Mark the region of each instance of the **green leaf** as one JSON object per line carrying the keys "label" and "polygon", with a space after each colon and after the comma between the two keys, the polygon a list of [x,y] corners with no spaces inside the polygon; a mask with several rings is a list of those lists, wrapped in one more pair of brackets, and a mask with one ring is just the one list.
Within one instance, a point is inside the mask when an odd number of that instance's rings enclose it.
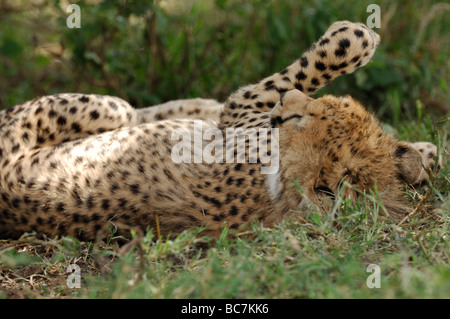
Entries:
{"label": "green leaf", "polygon": [[227,0],[216,0],[216,5],[219,9],[224,10],[227,4]]}
{"label": "green leaf", "polygon": [[12,38],[6,36],[0,46],[0,54],[4,55],[11,58],[17,57],[21,55],[23,51],[23,49],[22,45]]}
{"label": "green leaf", "polygon": [[97,64],[99,65],[101,64],[101,60],[97,53],[96,53],[92,51],[88,51],[84,53],[84,58],[87,60],[92,61]]}
{"label": "green leaf", "polygon": [[354,76],[355,76],[356,84],[359,88],[363,88],[365,86],[368,79],[367,72],[363,71],[365,70],[361,70],[358,72],[356,72]]}
{"label": "green leaf", "polygon": [[46,66],[50,63],[51,59],[49,57],[40,55],[42,56],[37,56],[35,60],[35,65],[38,67],[42,67]]}
{"label": "green leaf", "polygon": [[423,107],[421,102],[420,100],[416,100],[416,104],[417,116],[418,121],[421,121],[422,117],[422,111]]}
{"label": "green leaf", "polygon": [[20,253],[16,251],[18,250],[12,249],[6,249],[2,251],[0,251],[0,264],[2,267],[13,268],[41,261],[41,259],[35,256],[31,256],[26,253]]}

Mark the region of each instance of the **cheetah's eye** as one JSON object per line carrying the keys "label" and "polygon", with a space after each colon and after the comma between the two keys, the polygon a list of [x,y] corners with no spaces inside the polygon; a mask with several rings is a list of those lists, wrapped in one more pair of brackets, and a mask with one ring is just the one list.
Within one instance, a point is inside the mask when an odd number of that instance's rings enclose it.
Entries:
{"label": "cheetah's eye", "polygon": [[289,121],[293,119],[301,120],[303,117],[303,116],[296,114],[293,115],[285,118],[283,118],[280,116],[275,117],[271,119],[271,124],[273,128],[278,127],[285,123],[285,122]]}
{"label": "cheetah's eye", "polygon": [[331,189],[325,186],[320,186],[315,188],[314,187],[314,191],[319,194],[320,193],[322,193],[326,195],[331,199],[333,200],[335,199],[335,195]]}
{"label": "cheetah's eye", "polygon": [[294,115],[288,117],[284,119],[283,118],[283,123],[293,119],[301,120],[303,117],[303,116],[298,114],[294,114]]}

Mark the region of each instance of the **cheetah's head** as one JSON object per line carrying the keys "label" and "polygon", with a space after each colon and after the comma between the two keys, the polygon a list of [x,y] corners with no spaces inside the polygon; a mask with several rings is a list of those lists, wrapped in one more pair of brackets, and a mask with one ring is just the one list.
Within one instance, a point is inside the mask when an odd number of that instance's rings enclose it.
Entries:
{"label": "cheetah's head", "polygon": [[[277,189],[281,194],[271,194],[271,196],[281,196],[289,202],[288,206],[297,208],[307,201],[326,211],[332,207],[334,199],[338,192],[347,198],[355,198],[362,192],[369,193],[376,189],[389,215],[399,219],[408,209],[404,204],[404,192],[400,191],[404,184],[413,183],[417,179],[422,167],[420,153],[405,143],[394,140],[384,133],[375,117],[366,111],[362,105],[350,97],[325,96],[314,100],[298,90],[292,90],[285,93],[273,110],[270,117],[272,126],[279,128],[280,167],[277,176],[282,188]],[[342,188],[343,180],[353,186]],[[301,191],[294,187],[288,185],[298,185]]]}

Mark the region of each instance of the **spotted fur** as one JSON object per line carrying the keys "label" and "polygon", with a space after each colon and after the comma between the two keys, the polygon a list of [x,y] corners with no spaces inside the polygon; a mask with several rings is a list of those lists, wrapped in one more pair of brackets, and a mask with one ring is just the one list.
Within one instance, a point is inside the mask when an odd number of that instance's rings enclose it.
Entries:
{"label": "spotted fur", "polygon": [[[176,101],[154,108],[135,110],[126,102],[116,97],[78,94],[61,94],[39,98],[0,112],[0,237],[19,237],[22,233],[34,231],[41,235],[54,236],[70,235],[83,240],[93,240],[108,234],[108,226],[117,225],[120,234],[127,235],[122,226],[159,230],[162,235],[176,235],[188,228],[203,226],[205,235],[218,236],[225,223],[234,230],[256,219],[270,226],[306,206],[315,206],[325,211],[329,211],[342,180],[350,183],[343,196],[357,197],[356,189],[368,192],[377,186],[388,213],[393,216],[400,216],[409,211],[402,198],[401,185],[417,181],[422,167],[420,153],[407,143],[395,141],[382,131],[377,120],[352,98],[327,96],[315,100],[307,96],[340,75],[350,73],[369,62],[379,42],[379,36],[362,24],[344,21],[333,24],[321,38],[296,61],[285,69],[259,82],[240,89],[231,95],[223,105],[207,100]],[[194,119],[204,119],[202,130],[216,126],[223,132],[228,128],[279,129],[279,150],[271,138],[263,139],[257,131],[242,137],[247,144],[254,137],[267,146],[271,156],[279,155],[278,169],[269,174],[261,174],[261,168],[267,167],[263,158],[253,159],[254,150],[247,149],[234,163],[174,163],[170,153],[179,140],[172,139],[172,133],[180,128],[194,133],[196,123]],[[224,147],[225,152],[235,153],[236,149]]]}

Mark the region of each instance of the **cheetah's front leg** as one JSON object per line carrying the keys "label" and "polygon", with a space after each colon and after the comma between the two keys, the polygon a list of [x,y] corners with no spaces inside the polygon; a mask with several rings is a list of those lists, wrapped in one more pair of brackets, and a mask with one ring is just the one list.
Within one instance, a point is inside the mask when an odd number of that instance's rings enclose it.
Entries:
{"label": "cheetah's front leg", "polygon": [[318,41],[296,61],[285,69],[266,78],[256,84],[251,85],[241,88],[227,99],[224,111],[221,117],[221,122],[226,126],[233,126],[239,123],[245,128],[252,125],[246,118],[249,113],[256,112],[270,111],[280,99],[281,94],[292,89],[297,89],[307,94],[312,94],[339,75],[351,73],[359,67],[364,65],[370,61],[379,43],[380,39],[376,33],[362,24],[344,21],[334,23]]}
{"label": "cheetah's front leg", "polygon": [[[428,182],[430,178],[428,170],[432,170],[430,171],[434,174],[438,174],[440,172],[442,165],[442,157],[438,155],[437,146],[431,143],[427,142],[414,142],[416,143],[409,144],[421,154],[423,167],[422,168],[418,178],[414,183],[414,185],[424,184],[424,183]],[[437,164],[435,159],[437,155]]]}
{"label": "cheetah's front leg", "polygon": [[155,122],[170,119],[194,119],[216,121],[218,121],[224,105],[215,100],[199,98],[194,98],[192,99],[183,99],[170,101],[165,103],[136,110],[137,114],[137,122],[138,124]]}

